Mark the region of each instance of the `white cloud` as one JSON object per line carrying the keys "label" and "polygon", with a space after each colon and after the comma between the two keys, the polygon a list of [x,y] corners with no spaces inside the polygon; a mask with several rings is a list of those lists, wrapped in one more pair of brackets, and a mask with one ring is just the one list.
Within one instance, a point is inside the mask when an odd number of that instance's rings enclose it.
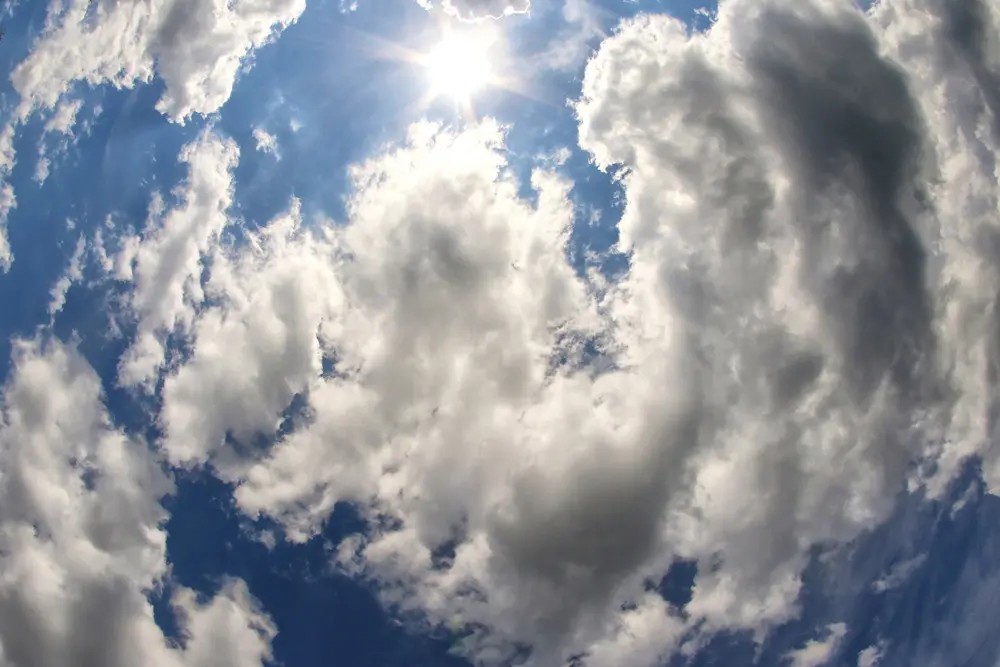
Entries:
{"label": "white cloud", "polygon": [[[643,16],[624,23],[587,66],[579,115],[581,144],[602,168],[621,164],[627,201],[620,227],[622,249],[632,252],[629,272],[616,286],[580,279],[567,264],[565,243],[574,216],[567,183],[545,170],[534,173],[538,206],[521,199],[502,152],[503,132],[489,121],[457,133],[417,124],[407,144],[356,166],[347,221],[303,226],[298,204],[243,246],[220,248],[211,241],[224,226],[236,149],[206,134],[187,154],[193,165],[178,208],[136,246],[136,312],[143,333],[131,359],[134,379],[150,379],[163,360],[162,334],[179,326],[193,341],[190,359],[169,372],[163,392],[164,451],[174,464],[208,464],[237,486],[236,499],[243,512],[277,518],[293,540],[314,534],[339,500],[354,501],[372,523],[372,536],[342,544],[340,565],[378,581],[386,603],[477,628],[464,646],[486,664],[499,664],[519,642],[534,644],[531,664],[549,665],[586,652],[589,664],[654,664],[695,631],[749,627],[757,639],[796,614],[803,573],[814,545],[848,543],[887,519],[901,490],[950,478],[965,455],[986,454],[997,393],[994,301],[1000,289],[993,105],[975,49],[955,46],[955,17],[931,0],[884,0],[870,17],[839,1],[728,0],[710,31],[694,35],[668,16]],[[675,555],[699,562],[693,598],[681,619],[644,587],[664,574]],[[822,664],[847,629],[835,623],[828,637],[791,655],[800,665]],[[275,436],[282,413],[296,394],[308,395],[309,409],[291,434]],[[910,463],[926,458],[939,463],[937,477],[911,472]],[[581,353],[584,337],[598,339],[598,354]],[[213,270],[199,282],[206,253]]]}
{"label": "white cloud", "polygon": [[15,163],[16,155],[13,145],[15,130],[13,123],[7,123],[0,133],[0,174],[8,175],[13,168]]}
{"label": "white cloud", "polygon": [[184,331],[190,326],[193,316],[192,305],[202,300],[201,274],[203,254],[207,252],[228,222],[226,212],[232,201],[232,172],[238,161],[238,148],[234,142],[206,131],[180,151],[179,161],[188,164],[188,177],[176,193],[181,203],[175,209],[163,210],[162,202],[154,202],[143,238],[124,245],[125,262],[135,265],[131,277],[135,284],[131,297],[138,328],[136,340],[121,361],[120,380],[128,385],[150,385],[165,360],[165,337],[175,331]]}
{"label": "white cloud", "polygon": [[416,0],[426,8],[440,8],[452,15],[466,21],[478,21],[488,19],[497,19],[516,14],[528,13],[531,5],[530,0]]}
{"label": "white cloud", "polygon": [[[73,133],[73,129],[77,122],[77,117],[82,105],[82,101],[63,98],[58,104],[44,126],[44,131],[38,142],[38,156],[34,178],[40,185],[46,181],[51,172],[53,158],[65,154],[70,142],[75,142],[76,138]],[[54,147],[49,145],[48,140],[52,133],[59,135]],[[88,131],[89,126],[85,123],[84,132]]]}
{"label": "white cloud", "polygon": [[875,581],[872,587],[877,592],[883,592],[895,589],[901,586],[922,566],[926,559],[926,555],[922,554],[894,565],[884,576]]}
{"label": "white cloud", "polygon": [[182,588],[173,600],[186,646],[171,648],[155,621],[146,595],[166,576],[164,513],[158,499],[173,488],[144,443],[132,440],[113,428],[102,403],[100,381],[78,352],[58,342],[16,341],[13,373],[2,394],[3,418],[0,431],[0,558],[4,561],[0,583],[0,654],[6,663],[20,666],[73,664],[124,667],[140,664],[155,667],[253,667],[269,657],[274,628],[252,601],[243,582],[232,582],[205,604],[197,603],[192,592]]}
{"label": "white cloud", "polygon": [[996,294],[1000,291],[1000,246],[996,221],[1000,192],[994,164],[1000,141],[998,135],[1000,108],[995,81],[1000,72],[991,55],[1000,45],[1000,10],[991,3],[975,0],[947,3],[928,0],[897,0],[875,6],[872,18],[885,31],[885,43],[908,74],[927,125],[926,150],[933,159],[937,181],[927,186],[941,224],[934,227],[935,243],[931,248],[939,274],[941,312],[936,333],[945,343],[939,357],[956,399],[937,453],[941,474],[931,490],[938,495],[966,456],[978,454],[984,457],[984,475],[993,493],[1000,487],[1000,449],[993,445],[999,380],[991,369],[998,363]]}
{"label": "white cloud", "polygon": [[[546,537],[537,554],[530,543],[546,521],[575,502],[599,503],[567,487],[524,508],[506,480],[521,477],[526,488],[534,486],[528,458],[504,455],[506,448],[551,459],[560,470],[576,469],[600,482],[595,456],[613,425],[604,409],[588,417],[592,405],[626,379],[614,378],[602,389],[583,377],[545,377],[557,351],[556,335],[593,326],[585,287],[565,261],[565,241],[574,215],[564,181],[540,171],[533,182],[541,195],[537,209],[521,199],[498,149],[502,135],[496,126],[487,124],[457,136],[418,125],[408,146],[359,166],[352,172],[357,186],[347,226],[299,231],[296,210],[235,256],[218,253],[206,290],[216,307],[206,308],[192,329],[193,355],[164,385],[164,448],[177,463],[211,461],[223,475],[245,480],[236,497],[247,513],[266,512],[283,521],[293,536],[305,536],[319,526],[337,499],[366,501],[374,492],[391,503],[384,509],[407,519],[408,531],[383,535],[366,547],[369,555],[413,554],[415,571],[376,573],[414,578],[430,604],[460,584],[456,573],[427,570],[428,549],[445,541],[466,516],[470,576],[483,577],[487,566],[510,571],[480,584],[515,597],[488,607],[458,595],[454,601],[472,621],[479,617],[514,634],[569,631],[573,615],[601,615],[597,600],[610,593],[630,549],[641,547],[646,537],[608,517],[608,530],[622,530],[622,545],[590,546],[581,566],[591,571],[597,584],[580,572],[545,573],[560,564],[544,551],[565,548],[571,534]],[[293,393],[309,390],[314,420],[267,453],[251,448],[254,431],[270,434]],[[569,575],[574,593],[561,600],[541,592]],[[627,480],[643,462],[622,451],[618,474]],[[337,374],[320,379],[322,350],[336,357]],[[618,516],[653,491],[647,487],[615,512]],[[517,570],[537,559],[540,572],[524,577]],[[227,431],[243,444],[238,448],[222,446]],[[532,430],[540,429],[550,441],[532,445]],[[580,443],[569,460],[562,460],[570,442]],[[250,381],[233,384],[237,372]],[[515,516],[526,513],[523,529]]]}
{"label": "white cloud", "polygon": [[13,254],[10,247],[7,235],[6,224],[9,214],[17,206],[13,188],[8,182],[0,182],[0,270],[6,273],[9,269],[13,260]]}
{"label": "white cloud", "polygon": [[[221,450],[227,431],[232,431],[237,440],[247,444],[256,433],[272,433],[277,428],[280,413],[296,394],[318,380],[321,370],[321,354],[318,336],[321,322],[339,309],[335,254],[307,234],[298,239],[300,216],[296,202],[285,218],[272,223],[262,237],[251,242],[252,252],[231,256],[221,252],[215,257],[206,294],[220,303],[220,307],[207,309],[192,328],[194,351],[191,361],[165,380],[163,391],[164,409],[161,417],[166,432],[165,447],[168,456],[177,464],[207,461]],[[231,378],[239,376],[249,377],[251,381],[234,385]],[[227,469],[226,460],[213,460],[217,468]]]}
{"label": "white cloud", "polygon": [[78,240],[71,257],[69,266],[50,291],[50,300],[48,311],[51,319],[65,307],[67,293],[73,284],[82,280],[82,263],[87,246],[85,237],[81,236]]}
{"label": "white cloud", "polygon": [[40,150],[40,155],[36,164],[36,168],[34,176],[34,180],[40,184],[44,183],[47,179],[50,173],[50,160],[46,157],[44,157],[44,153]]}
{"label": "white cloud", "polygon": [[859,654],[857,663],[857,667],[876,667],[881,664],[885,651],[886,647],[884,643],[881,643],[868,647],[862,650]]}
{"label": "white cloud", "polygon": [[0,271],[7,273],[13,261],[13,255],[9,243],[6,223],[11,211],[16,208],[16,199],[13,188],[7,180],[15,163],[16,154],[13,146],[14,132],[14,126],[8,122],[0,133]]}
{"label": "white cloud", "polygon": [[830,661],[840,642],[846,634],[847,628],[842,622],[830,625],[826,630],[826,637],[821,640],[812,640],[801,648],[791,652],[788,656],[791,667],[821,667]]}
{"label": "white cloud", "polygon": [[[884,1],[872,20],[839,2],[781,3],[731,1],[721,6],[718,21],[707,34],[690,36],[685,26],[667,17],[642,17],[627,23],[588,66],[581,106],[581,143],[601,165],[624,164],[628,203],[620,226],[623,246],[633,251],[631,272],[620,290],[643,328],[667,326],[689,332],[702,367],[697,374],[713,436],[700,453],[688,520],[675,524],[679,548],[706,555],[728,544],[719,573],[700,576],[690,611],[741,623],[793,614],[804,543],[846,539],[884,519],[905,479],[907,461],[924,456],[939,457],[941,481],[951,477],[959,454],[987,453],[987,420],[996,391],[985,369],[991,356],[996,263],[985,242],[995,228],[997,181],[990,157],[996,151],[989,91],[941,49],[950,49],[937,3]],[[955,89],[946,82],[957,68]]]}
{"label": "white cloud", "polygon": [[76,124],[77,116],[82,106],[82,100],[73,100],[64,98],[56,107],[51,117],[46,121],[45,130],[51,132],[57,132],[63,134],[70,134],[74,125]]}
{"label": "white cloud", "polygon": [[589,0],[564,0],[562,14],[566,25],[556,33],[538,59],[540,66],[555,69],[575,69],[583,64],[591,53],[591,42],[598,38],[606,36],[604,24],[610,19],[608,12]]}
{"label": "white cloud", "polygon": [[261,127],[257,127],[253,131],[252,135],[256,145],[256,150],[264,153],[271,154],[280,160],[280,154],[278,149],[277,138]]}
{"label": "white cloud", "polygon": [[28,57],[15,68],[11,78],[21,100],[18,112],[22,120],[37,108],[54,108],[75,82],[131,87],[151,79],[155,71],[166,83],[166,89],[156,108],[174,121],[182,122],[193,114],[208,114],[217,111],[229,97],[243,60],[302,14],[306,0],[249,0],[235,3],[224,0],[150,0],[143,2],[91,2],[83,0],[68,5],[64,12],[53,14],[46,31],[36,41]]}

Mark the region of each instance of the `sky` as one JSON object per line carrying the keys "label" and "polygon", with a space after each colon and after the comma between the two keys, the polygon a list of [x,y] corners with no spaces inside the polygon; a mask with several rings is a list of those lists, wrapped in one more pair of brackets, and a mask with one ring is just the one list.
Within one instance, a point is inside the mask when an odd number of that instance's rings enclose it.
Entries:
{"label": "sky", "polygon": [[1000,8],[986,0],[721,0],[437,0],[7,0],[2,6],[0,136],[0,667],[511,667],[847,666],[997,667],[1000,663],[1000,449],[995,440],[1000,392]]}

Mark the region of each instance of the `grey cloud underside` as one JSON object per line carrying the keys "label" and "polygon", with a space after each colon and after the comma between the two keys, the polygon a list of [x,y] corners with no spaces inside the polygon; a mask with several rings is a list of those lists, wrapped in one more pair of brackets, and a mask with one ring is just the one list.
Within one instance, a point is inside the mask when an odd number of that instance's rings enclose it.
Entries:
{"label": "grey cloud underside", "polygon": [[[191,342],[190,357],[164,374],[162,453],[175,465],[208,465],[234,484],[239,508],[279,520],[291,540],[307,540],[341,500],[356,503],[372,525],[371,535],[341,544],[339,565],[377,582],[387,605],[477,629],[462,649],[487,664],[503,664],[523,644],[533,645],[530,664],[551,665],[582,654],[587,665],[654,665],[701,633],[744,627],[761,637],[797,615],[803,575],[813,545],[844,545],[885,521],[906,489],[937,498],[968,456],[979,456],[994,492],[1000,482],[1000,459],[992,446],[997,396],[997,296],[1000,286],[997,222],[997,10],[985,3],[885,0],[867,16],[836,0],[800,2],[729,0],[709,32],[695,36],[669,16],[644,15],[624,23],[589,62],[577,108],[582,146],[602,169],[621,164],[627,201],[619,228],[630,271],[616,284],[574,273],[566,261],[571,185],[544,170],[532,176],[538,204],[523,200],[503,152],[503,133],[490,121],[459,131],[418,124],[405,144],[355,166],[346,224],[303,224],[299,202],[242,246],[219,246],[236,158],[235,145],[206,134],[186,149],[185,204],[156,217],[156,228],[125,244],[119,266],[134,266],[133,312],[141,335],[122,365],[124,382],[150,383],[163,371],[166,336],[180,329]],[[645,584],[660,579],[676,556],[699,563],[693,598],[682,617]],[[282,412],[296,394],[306,395],[311,409],[291,433],[276,435]],[[794,655],[805,661],[837,651],[844,628],[833,620],[823,640]],[[582,350],[586,341],[597,344],[600,368]],[[262,435],[275,438],[273,447],[250,447]]]}

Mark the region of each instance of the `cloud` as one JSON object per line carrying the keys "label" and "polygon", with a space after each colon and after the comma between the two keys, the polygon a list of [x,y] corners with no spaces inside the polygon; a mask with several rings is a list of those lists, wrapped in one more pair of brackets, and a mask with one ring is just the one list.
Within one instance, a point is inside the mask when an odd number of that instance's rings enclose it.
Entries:
{"label": "cloud", "polygon": [[7,232],[7,220],[11,211],[16,208],[17,204],[15,194],[12,186],[8,180],[15,163],[16,155],[13,145],[14,131],[14,126],[8,122],[0,133],[0,271],[7,273],[13,261],[13,254],[10,247]]}
{"label": "cloud", "polygon": [[[845,540],[885,519],[906,476],[906,463],[923,453],[910,410],[924,405],[922,392],[937,379],[921,365],[934,350],[931,326],[910,189],[919,173],[919,117],[899,69],[880,55],[875,37],[862,15],[834,4],[808,3],[792,11],[772,3],[733,2],[720,7],[719,22],[705,35],[691,35],[683,24],[667,16],[642,16],[623,25],[588,65],[580,105],[580,141],[601,167],[623,164],[627,203],[619,228],[622,248],[632,252],[630,273],[618,288],[618,320],[635,322],[624,341],[637,365],[655,356],[662,330],[683,341],[692,379],[687,390],[698,408],[697,450],[670,529],[674,547],[708,565],[714,554],[724,550],[722,567],[700,575],[689,611],[725,625],[767,626],[794,615],[807,543]],[[833,68],[851,85],[825,84]]]}
{"label": "cloud", "polygon": [[892,568],[883,576],[874,582],[873,589],[877,592],[883,592],[895,589],[906,583],[909,578],[918,570],[919,570],[926,560],[926,555],[922,554],[899,563],[894,564]]}
{"label": "cloud", "polygon": [[113,427],[102,403],[99,378],[74,349],[57,342],[15,341],[13,372],[3,392],[3,421],[0,425],[0,556],[4,563],[0,586],[0,657],[4,663],[26,667],[67,664],[119,667],[140,664],[158,667],[252,667],[269,658],[274,628],[256,606],[242,581],[230,581],[216,596],[199,603],[192,592],[182,588],[172,601],[177,612],[184,646],[172,647],[155,622],[147,595],[166,575],[164,522],[167,516],[158,499],[173,490],[145,443],[132,440]]}
{"label": "cloud", "polygon": [[256,150],[264,153],[271,154],[280,160],[280,155],[277,143],[277,138],[273,135],[269,133],[262,127],[258,127],[253,130],[252,135],[256,145]]}
{"label": "cloud", "polygon": [[538,58],[540,65],[546,68],[571,70],[581,66],[592,52],[592,42],[606,36],[605,24],[609,22],[609,13],[589,0],[564,0],[562,13],[565,24],[550,41],[547,47]]}
{"label": "cloud", "polygon": [[824,640],[812,640],[803,647],[792,652],[788,656],[791,667],[820,667],[829,663],[840,642],[846,634],[848,628],[842,622],[828,626]]}
{"label": "cloud", "polygon": [[54,108],[75,82],[131,87],[151,79],[155,72],[167,86],[156,108],[173,121],[182,122],[193,114],[209,114],[218,110],[229,97],[244,59],[297,19],[305,9],[305,0],[264,0],[257,2],[228,2],[224,0],[152,0],[145,2],[80,1],[69,3],[63,11],[54,8],[46,29],[36,41],[26,59],[16,66],[10,78],[21,99],[18,112],[21,121],[38,108]]}
{"label": "cloud", "polygon": [[[251,240],[251,252],[230,256],[222,250],[215,255],[205,293],[221,305],[203,310],[192,328],[193,353],[190,361],[166,378],[162,393],[164,405],[161,417],[165,433],[164,449],[173,462],[180,465],[211,461],[224,475],[231,465],[240,466],[240,455],[223,447],[228,432],[238,443],[250,444],[257,433],[274,433],[291,398],[317,381],[323,368],[319,335],[322,322],[341,307],[335,271],[337,257],[333,250],[307,232],[300,236],[300,210],[296,201],[285,217],[271,223],[262,236]],[[245,374],[251,381],[234,385],[231,378]]]}
{"label": "cloud", "polygon": [[[177,465],[207,465],[232,483],[240,510],[277,519],[293,541],[315,534],[340,500],[357,503],[371,530],[340,545],[339,566],[375,581],[387,605],[465,627],[461,651],[497,665],[531,644],[530,665],[560,664],[575,654],[589,664],[655,664],[700,633],[747,628],[757,640],[798,614],[804,571],[815,548],[847,544],[884,522],[907,489],[937,495],[967,456],[982,455],[995,487],[998,455],[988,448],[996,399],[995,301],[1000,285],[995,238],[997,139],[986,36],[996,34],[996,13],[973,3],[962,12],[933,0],[884,0],[869,16],[840,1],[728,0],[707,33],[695,34],[668,16],[644,15],[624,22],[587,65],[578,114],[580,143],[601,169],[618,168],[627,201],[618,230],[630,269],[616,284],[571,270],[565,248],[574,216],[569,183],[544,169],[520,184],[505,161],[503,129],[489,121],[457,131],[418,123],[406,142],[351,168],[354,190],[344,222],[303,222],[299,203],[243,244],[216,244],[226,216],[235,149],[208,134],[185,151],[192,170],[176,207],[136,245],[134,310],[141,326],[130,377],[148,380],[163,363],[163,333],[180,327],[191,342],[190,355],[169,369],[163,385],[163,451]],[[683,615],[650,590],[678,556],[696,561],[699,574]],[[792,655],[806,665],[826,658],[847,627],[836,623],[829,638]],[[295,396],[308,406],[291,417]]]}
{"label": "cloud", "polygon": [[73,284],[83,280],[83,268],[82,264],[87,247],[86,239],[82,235],[78,240],[66,271],[58,280],[50,291],[50,299],[48,310],[51,319],[62,310],[66,302],[67,293]]}
{"label": "cloud", "polygon": [[465,21],[477,21],[489,19],[497,19],[516,14],[528,13],[531,5],[530,0],[417,0],[421,5],[428,9],[440,7],[444,11]]}
{"label": "cloud", "polygon": [[16,206],[16,200],[12,186],[6,182],[0,182],[0,270],[6,273],[9,269],[13,260],[13,254],[10,247],[7,235],[6,225],[7,219],[10,213]]}
{"label": "cloud", "polygon": [[51,132],[57,132],[63,134],[70,134],[77,120],[77,116],[82,106],[82,100],[75,100],[63,99],[56,107],[52,115],[45,123],[45,130]]}
{"label": "cloud", "polygon": [[[82,107],[82,100],[73,100],[64,98],[56,107],[44,126],[44,131],[38,142],[38,156],[34,178],[41,185],[50,175],[53,153],[57,156],[66,152],[70,142],[75,142],[76,138],[72,130],[77,123],[77,116]],[[47,139],[53,134],[57,134],[57,141],[54,147],[48,146]],[[84,124],[84,132],[88,132],[89,126]]]}
{"label": "cloud", "polygon": [[858,667],[876,667],[881,664],[886,648],[883,642],[863,649],[859,654],[857,664]]}
{"label": "cloud", "polygon": [[[567,631],[571,616],[590,609],[607,590],[592,591],[586,572],[613,580],[648,536],[616,520],[655,490],[648,484],[624,497],[594,469],[613,423],[607,408],[588,414],[624,377],[595,388],[588,378],[553,375],[554,364],[572,362],[581,333],[594,326],[593,307],[585,286],[565,260],[565,243],[574,215],[567,184],[549,172],[536,172],[537,206],[523,200],[500,152],[501,129],[489,123],[461,134],[416,126],[407,145],[354,168],[355,189],[347,225],[300,230],[296,209],[230,258],[220,251],[205,289],[217,306],[205,309],[193,327],[191,360],[166,379],[163,392],[164,448],[177,463],[211,462],[223,474],[243,481],[236,498],[247,513],[265,512],[284,522],[291,536],[306,537],[321,524],[337,499],[390,501],[385,510],[406,519],[408,530],[380,536],[365,548],[372,558],[401,549],[414,555],[415,572],[385,572],[421,578],[428,604],[462,583],[455,572],[430,571],[429,552],[449,541],[454,530],[466,530],[470,575],[494,563],[499,580],[481,582],[510,596],[511,602],[489,606],[456,595],[470,622],[479,619],[518,625],[511,632]],[[545,536],[543,526],[577,502],[600,507],[599,487],[584,495],[569,486],[549,496],[522,457],[503,454],[510,447],[550,459],[563,475],[574,469],[607,486],[605,499],[622,505],[602,521],[622,535],[621,545],[584,544],[580,573],[558,561],[574,539],[572,533]],[[272,433],[291,396],[308,391],[311,421],[268,451],[253,447],[253,432]],[[553,586],[567,576],[575,592],[562,600],[532,590],[534,584]],[[616,474],[631,480],[646,460],[622,451]],[[507,479],[514,478],[539,502],[523,506]],[[323,356],[333,359],[334,372],[321,378]],[[550,440],[531,445],[535,428]],[[234,373],[246,374],[248,382],[232,383]],[[241,445],[226,444],[226,434]]]}
{"label": "cloud", "polygon": [[133,267],[130,277],[135,285],[130,297],[138,329],[135,341],[120,362],[119,378],[124,384],[151,386],[165,360],[165,338],[175,331],[184,332],[190,325],[194,314],[191,306],[202,300],[201,272],[203,268],[202,258],[228,223],[226,213],[232,201],[232,171],[238,162],[239,152],[234,141],[220,138],[207,129],[196,140],[182,148],[178,160],[188,166],[188,178],[176,192],[178,207],[167,210],[161,199],[154,199],[143,237],[124,244],[122,263]]}

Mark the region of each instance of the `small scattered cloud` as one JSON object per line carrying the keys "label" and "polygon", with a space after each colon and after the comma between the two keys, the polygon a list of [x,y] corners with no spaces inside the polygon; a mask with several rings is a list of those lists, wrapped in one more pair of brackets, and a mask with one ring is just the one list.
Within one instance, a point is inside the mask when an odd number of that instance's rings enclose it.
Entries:
{"label": "small scattered cloud", "polygon": [[829,626],[826,630],[824,639],[811,641],[801,648],[789,653],[787,657],[789,661],[789,667],[822,667],[830,662],[847,631],[847,626],[843,623],[836,623]]}
{"label": "small scattered cloud", "polygon": [[64,307],[69,289],[83,278],[83,260],[87,245],[85,237],[81,236],[78,240],[70,260],[69,266],[50,291],[50,300],[48,308],[50,318],[54,318]]}
{"label": "small scattered cloud", "polygon": [[276,136],[268,132],[262,127],[256,127],[253,131],[252,135],[255,142],[257,151],[273,155],[280,160],[280,155]]}
{"label": "small scattered cloud", "polygon": [[881,663],[886,650],[886,643],[879,643],[865,648],[858,654],[857,667],[878,667]]}
{"label": "small scattered cloud", "polygon": [[922,554],[894,565],[885,575],[874,582],[872,586],[875,591],[881,593],[901,587],[926,561],[926,555]]}

